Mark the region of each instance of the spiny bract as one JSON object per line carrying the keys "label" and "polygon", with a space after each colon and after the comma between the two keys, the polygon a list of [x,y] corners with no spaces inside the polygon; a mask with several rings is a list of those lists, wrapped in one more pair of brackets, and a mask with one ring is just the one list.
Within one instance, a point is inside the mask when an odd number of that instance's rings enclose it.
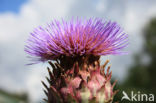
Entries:
{"label": "spiny bract", "polygon": [[60,65],[56,63],[54,64],[50,62],[49,63],[53,68],[53,73],[48,67],[49,76],[50,74],[50,80],[48,77],[47,79],[50,85],[51,86],[47,86],[44,82],[42,82],[43,84],[46,88],[45,94],[47,95],[47,99],[44,100],[48,102],[49,103],[112,103],[114,95],[115,95],[116,91],[114,92],[113,93],[113,88],[115,84],[111,85],[110,81],[112,73],[113,72],[109,72],[110,67],[109,65],[106,72],[106,74],[104,69],[105,67],[108,62],[107,60],[103,66],[101,66],[99,65],[99,61],[95,61],[94,65],[84,65],[83,67],[79,67],[77,62],[73,67],[73,68],[67,71],[63,71],[65,70],[59,66]]}

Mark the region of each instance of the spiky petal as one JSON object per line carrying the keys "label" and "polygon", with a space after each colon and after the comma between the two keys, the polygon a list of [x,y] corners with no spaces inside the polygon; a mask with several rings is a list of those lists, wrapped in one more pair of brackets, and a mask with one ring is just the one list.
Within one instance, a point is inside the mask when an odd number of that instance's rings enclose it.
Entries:
{"label": "spiky petal", "polygon": [[127,44],[128,37],[126,33],[124,33],[122,29],[120,27],[116,22],[106,21],[102,19],[98,18],[97,18],[95,19],[82,20],[78,19],[74,21],[73,18],[70,22],[66,22],[62,20],[62,22],[56,21],[56,20],[52,22],[45,27],[41,27],[41,26],[35,29],[31,34],[27,42],[29,43],[25,46],[25,51],[36,61],[41,62],[39,61],[55,60],[64,57],[76,58],[75,57],[79,58],[83,56],[94,55],[94,56],[109,55],[113,55],[125,53],[121,51]]}

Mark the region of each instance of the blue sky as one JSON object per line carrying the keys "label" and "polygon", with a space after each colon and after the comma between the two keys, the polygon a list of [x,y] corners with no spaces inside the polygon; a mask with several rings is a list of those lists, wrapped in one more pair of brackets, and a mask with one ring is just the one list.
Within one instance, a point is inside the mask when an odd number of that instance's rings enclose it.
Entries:
{"label": "blue sky", "polygon": [[0,0],[0,13],[11,12],[18,13],[22,4],[23,4],[28,0]]}
{"label": "blue sky", "polygon": [[[41,80],[45,80],[44,78],[47,73],[45,64],[41,64],[30,66],[25,66],[25,64],[29,62],[24,51],[24,46],[30,32],[36,27],[40,25],[44,25],[48,22],[52,21],[54,18],[59,20],[59,19],[63,18],[68,21],[72,17],[82,17],[86,18],[93,17],[99,17],[118,22],[125,31],[129,34],[130,44],[126,49],[129,53],[128,55],[116,56],[109,56],[103,57],[102,62],[103,63],[105,59],[110,59],[112,65],[111,69],[113,72],[113,77],[117,79],[120,82],[125,78],[128,71],[128,67],[133,63],[133,55],[136,53],[140,53],[143,45],[142,30],[144,26],[151,18],[156,16],[156,0],[97,0],[95,3],[95,0],[0,0],[0,82],[0,87],[12,91],[28,91],[29,94],[32,100],[35,101],[39,99],[44,95],[42,90],[42,86],[40,82]],[[34,101],[30,103],[35,103]]]}

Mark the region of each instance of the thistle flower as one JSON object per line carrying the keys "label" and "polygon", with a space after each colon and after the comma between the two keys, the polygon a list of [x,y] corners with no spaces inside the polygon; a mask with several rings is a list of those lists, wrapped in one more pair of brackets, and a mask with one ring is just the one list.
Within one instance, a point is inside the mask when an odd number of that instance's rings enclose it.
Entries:
{"label": "thistle flower", "polygon": [[[69,22],[61,21],[63,22],[56,21],[56,20],[45,27],[39,27],[34,30],[31,34],[28,40],[28,44],[26,45],[25,50],[35,61],[39,62],[44,61],[48,61],[52,68],[52,71],[48,68],[50,78],[47,77],[47,80],[49,83],[48,87],[44,82],[42,82],[46,90],[44,91],[48,98],[44,100],[50,103],[107,103],[112,103],[114,94],[117,93],[112,90],[115,84],[111,85],[110,81],[112,73],[109,71],[110,67],[108,67],[106,74],[104,69],[108,61],[102,66],[100,66],[99,58],[103,55],[113,55],[125,53],[121,50],[127,45],[128,35],[125,33],[123,31],[117,23],[109,21],[105,21],[102,19],[97,18],[95,19],[82,20],[78,19],[75,22],[73,19]],[[50,60],[55,60],[55,63],[50,62]]]}
{"label": "thistle flower", "polygon": [[64,69],[59,66],[60,65],[56,63],[54,64],[50,62],[48,63],[52,66],[53,70],[53,73],[48,67],[48,70],[50,78],[47,77],[47,79],[49,83],[50,86],[48,86],[43,82],[42,82],[46,89],[45,91],[44,91],[47,96],[47,99],[44,100],[48,102],[46,103],[112,103],[114,95],[115,95],[117,91],[113,91],[113,88],[116,82],[115,81],[113,85],[111,85],[110,80],[111,80],[112,72],[109,72],[110,67],[109,65],[106,72],[106,74],[104,69],[108,63],[108,61],[106,61],[104,65],[100,67],[99,62],[100,61],[97,61],[93,64],[96,66],[90,65],[85,65],[82,68],[78,66],[78,63],[74,64],[73,68],[65,72]]}
{"label": "thistle flower", "polygon": [[27,42],[29,43],[25,46],[25,51],[34,59],[38,62],[42,61],[62,59],[62,58],[66,58],[66,60],[64,59],[61,61],[72,61],[76,59],[77,60],[83,57],[89,56],[93,57],[93,56],[97,57],[103,55],[112,55],[121,54],[125,52],[121,51],[127,44],[128,37],[126,33],[124,33],[122,29],[120,27],[116,22],[106,21],[102,19],[97,18],[95,19],[82,20],[78,19],[75,22],[73,19],[69,22],[65,22],[63,19],[62,22],[56,21],[50,23],[45,27],[41,27],[41,26],[35,29],[31,34]]}

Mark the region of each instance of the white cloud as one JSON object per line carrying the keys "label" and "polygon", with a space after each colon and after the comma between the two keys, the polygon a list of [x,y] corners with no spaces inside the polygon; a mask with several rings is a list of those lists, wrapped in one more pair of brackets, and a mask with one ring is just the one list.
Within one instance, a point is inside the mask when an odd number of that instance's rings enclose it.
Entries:
{"label": "white cloud", "polygon": [[33,67],[35,68],[28,68],[30,69],[29,74],[30,75],[26,78],[26,82],[25,84],[26,90],[30,91],[29,92],[29,96],[31,100],[32,103],[36,102],[36,100],[43,100],[41,99],[45,98],[45,93],[44,95],[43,89],[45,89],[41,82],[41,80],[45,82],[46,83],[47,83],[45,77],[46,76],[48,76],[48,74],[46,70],[45,66],[41,65],[43,66],[40,65],[38,66]]}
{"label": "white cloud", "polygon": [[100,12],[105,12],[105,11],[107,7],[107,1],[105,0],[100,0],[97,2],[96,9],[99,13]]}

